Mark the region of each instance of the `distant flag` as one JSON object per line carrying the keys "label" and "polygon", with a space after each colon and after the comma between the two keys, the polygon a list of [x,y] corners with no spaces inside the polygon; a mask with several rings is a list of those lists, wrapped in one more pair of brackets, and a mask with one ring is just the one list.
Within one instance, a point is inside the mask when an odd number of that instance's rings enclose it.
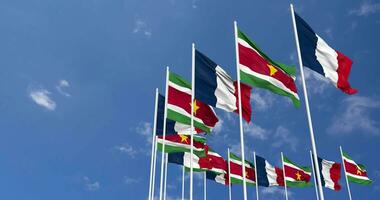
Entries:
{"label": "distant flag", "polygon": [[313,185],[310,183],[311,177],[311,167],[301,167],[297,165],[286,157],[284,155],[283,160],[284,158],[284,164],[285,178],[287,187],[307,187]]}
{"label": "distant flag", "polygon": [[207,163],[207,166],[206,164],[204,165],[208,167],[203,169],[210,171],[221,174],[224,173],[225,175],[228,171],[228,164],[226,160],[220,155],[214,151],[210,148],[208,148],[207,153],[208,154],[204,157],[200,157],[200,161],[198,162]]}
{"label": "distant flag", "polygon": [[[189,168],[190,168],[191,164],[191,153],[187,152],[178,152],[174,153],[169,153],[168,156],[168,162],[171,163],[184,166],[184,167]],[[199,156],[193,154],[192,159],[193,170],[200,170],[202,166],[201,165],[199,162]]]}
{"label": "distant flag", "polygon": [[295,80],[296,73],[295,68],[282,64],[276,62],[271,59],[251,40],[245,35],[242,31],[238,30],[238,43],[239,65],[241,80],[249,85],[267,89],[277,94],[289,97],[292,101],[295,106],[299,108],[300,100],[297,91]]}
{"label": "distant flag", "polygon": [[[232,153],[230,153],[230,175],[231,183],[237,184],[235,183],[242,184],[243,182],[242,163],[242,159],[234,154]],[[256,184],[255,179],[255,171],[253,163],[250,162],[246,160],[245,163],[245,171],[246,183],[249,185],[254,185]]]}
{"label": "distant flag", "polygon": [[358,164],[353,160],[352,159],[347,153],[343,152],[343,156],[345,168],[347,176],[349,182],[355,183],[363,185],[368,185],[372,183],[372,181],[368,178],[367,173],[367,172],[364,165]]}
{"label": "distant flag", "polygon": [[319,164],[314,166],[319,166],[319,169],[322,177],[321,178],[322,186],[323,186],[330,189],[335,190],[337,191],[341,189],[341,184],[340,186],[339,181],[341,177],[341,164],[336,162],[326,160],[318,157],[318,160]]}
{"label": "distant flag", "polygon": [[206,178],[210,180],[212,180],[216,182],[224,185],[228,185],[228,174],[224,173],[220,174],[210,171],[206,171]]}
{"label": "distant flag", "polygon": [[[172,120],[179,122],[183,124],[191,124],[191,106],[192,108],[191,99],[191,84],[177,74],[170,73],[169,77],[168,94],[168,110],[167,117]],[[195,99],[193,103],[194,127],[198,128],[208,133],[209,133],[218,121],[218,119],[214,111],[211,107],[200,101]]]}
{"label": "distant flag", "polygon": [[256,156],[256,163],[257,177],[257,181],[259,186],[269,187],[274,186],[284,186],[284,181],[283,170],[280,168],[272,166],[266,159],[257,155]]}
{"label": "distant flag", "polygon": [[[182,152],[190,152],[191,150],[191,137],[187,135],[183,135],[180,134],[176,135],[169,135],[165,136],[165,153]],[[205,138],[197,135],[194,135],[193,149],[194,153],[195,154],[199,156],[204,156],[207,154],[208,146],[205,144],[206,140]],[[158,147],[157,145],[158,150],[162,151],[163,143],[164,143],[163,136],[157,136],[157,141]]]}
{"label": "distant flag", "polygon": [[[226,71],[213,61],[209,58],[197,50],[195,50],[195,98],[205,103],[214,107],[222,109],[228,112],[234,112],[238,113],[239,104],[238,98],[237,85]],[[241,84],[242,101],[243,117],[249,123],[251,119],[251,113],[250,98],[251,88],[247,85]]]}
{"label": "distant flag", "polygon": [[349,76],[351,68],[352,62],[349,58],[340,52],[330,47],[320,36],[316,34],[310,26],[295,12],[295,17],[300,46],[302,57],[303,65],[309,68],[325,77],[334,84],[334,86],[340,89],[344,92],[348,94],[353,94],[357,93],[357,90],[351,87],[348,81]]}

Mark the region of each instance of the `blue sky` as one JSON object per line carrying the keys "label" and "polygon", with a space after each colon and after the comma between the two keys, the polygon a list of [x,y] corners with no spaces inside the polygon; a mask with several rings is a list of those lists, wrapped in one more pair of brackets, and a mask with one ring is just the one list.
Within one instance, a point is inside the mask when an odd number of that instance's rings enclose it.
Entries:
{"label": "blue sky", "polygon": [[[105,199],[145,199],[148,191],[150,154],[150,138],[153,116],[155,87],[164,92],[165,66],[169,65],[173,71],[182,75],[190,81],[191,43],[195,42],[198,49],[222,66],[234,77],[236,76],[233,30],[233,20],[237,20],[240,28],[254,40],[274,59],[286,63],[296,65],[296,53],[288,1],[269,1],[165,0],[160,1],[148,0],[75,0],[55,1],[33,0],[0,0],[0,11],[0,195],[1,199],[35,200],[52,199],[92,200]],[[378,37],[380,33],[380,2],[371,0],[343,1],[326,1],[307,0],[294,2],[297,12],[331,45],[353,59],[354,63],[350,79],[351,85],[360,91],[357,95],[347,96],[313,73],[307,72],[307,82],[318,150],[320,157],[340,162],[339,144],[355,159],[366,165],[374,184],[368,187],[351,184],[353,199],[376,199],[380,194],[380,162],[377,155],[380,140],[380,108],[378,55],[380,43]],[[310,166],[309,157],[310,142],[303,104],[300,109],[294,108],[288,99],[260,89],[254,89],[252,95],[253,123],[245,126],[246,154],[251,160],[253,150],[276,165],[280,165],[280,151],[297,163]],[[239,143],[238,120],[236,115],[217,110],[221,122],[216,130],[209,137],[209,144],[225,157],[228,146],[237,154]],[[168,188],[169,199],[177,199],[180,195],[180,168],[169,165]],[[208,196],[212,199],[228,199],[227,187],[208,181]],[[302,189],[290,189],[291,199],[310,199],[314,197],[314,188]],[[259,189],[264,199],[283,199],[282,188]],[[347,199],[345,180],[341,179],[342,191],[336,192],[325,189],[325,196],[329,199]],[[195,187],[196,199],[202,198],[202,181],[196,176]],[[233,198],[241,199],[242,190],[241,186],[233,186]],[[249,188],[249,198],[254,199],[254,188]],[[302,98],[301,84],[296,82]]]}

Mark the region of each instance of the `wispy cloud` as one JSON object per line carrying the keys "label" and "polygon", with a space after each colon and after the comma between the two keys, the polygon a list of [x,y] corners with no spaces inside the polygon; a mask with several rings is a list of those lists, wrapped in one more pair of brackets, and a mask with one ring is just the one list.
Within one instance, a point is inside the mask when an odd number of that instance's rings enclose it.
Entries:
{"label": "wispy cloud", "polygon": [[371,117],[371,114],[375,113],[374,111],[380,109],[380,101],[367,97],[359,96],[351,96],[343,100],[343,105],[338,114],[334,116],[331,124],[328,129],[328,133],[333,134],[345,134],[350,133],[356,130],[360,131],[360,133],[365,133],[375,135],[380,135],[380,128],[379,122]]}
{"label": "wispy cloud", "polygon": [[152,33],[150,29],[145,21],[141,19],[137,19],[136,18],[134,27],[133,32],[134,34],[138,34],[138,33],[142,34],[147,37],[148,37],[148,38],[152,36]]}
{"label": "wispy cloud", "polygon": [[380,11],[380,3],[376,2],[377,3],[373,3],[370,1],[364,1],[360,4],[359,8],[353,9],[349,11],[349,14],[351,14],[359,16],[367,16],[373,14],[374,14]]}
{"label": "wispy cloud", "polygon": [[68,97],[72,96],[71,95],[63,90],[65,90],[65,89],[70,87],[70,85],[68,81],[66,80],[60,80],[57,86],[56,87],[57,91],[62,95]]}
{"label": "wispy cloud", "polygon": [[41,88],[39,89],[30,89],[29,92],[29,96],[36,104],[45,108],[48,110],[53,111],[56,109],[56,103],[51,99],[50,94],[51,94],[48,90]]}
{"label": "wispy cloud", "polygon": [[[326,78],[319,74],[305,67],[304,70],[304,74],[305,78],[307,81],[307,90],[313,94],[324,94],[327,88],[332,86],[328,80]],[[298,78],[299,85],[301,85],[301,77]]]}
{"label": "wispy cloud", "polygon": [[139,134],[146,138],[146,141],[149,143],[147,144],[151,144],[152,140],[152,136],[153,132],[152,128],[152,124],[148,122],[140,122],[140,124],[136,127],[135,131]]}
{"label": "wispy cloud", "polygon": [[213,130],[213,133],[217,134],[221,133],[222,129],[223,131],[223,126],[224,120],[220,119],[219,120],[218,122],[212,130]]}
{"label": "wispy cloud", "polygon": [[136,157],[134,156],[139,152],[133,148],[134,147],[128,144],[122,144],[124,145],[115,146],[114,148],[121,153],[125,154],[132,158]]}
{"label": "wispy cloud", "polygon": [[[273,187],[266,187],[261,190],[261,193],[264,195],[279,195],[284,196],[285,194],[285,190],[283,188]],[[288,196],[292,196],[293,194],[292,192],[288,190]]]}
{"label": "wispy cloud", "polygon": [[288,146],[290,146],[293,151],[296,151],[297,146],[299,141],[297,137],[292,134],[291,133],[288,129],[282,126],[277,127],[277,128],[273,137],[274,138],[274,142],[272,144],[273,147],[277,147],[277,148],[285,145]]}
{"label": "wispy cloud", "polygon": [[124,177],[124,182],[127,184],[136,184],[141,182],[141,178],[136,178],[128,177]]}
{"label": "wispy cloud", "polygon": [[250,124],[244,123],[244,131],[247,135],[257,139],[264,140],[266,140],[268,137],[270,133],[269,131],[253,123],[248,123]]}
{"label": "wispy cloud", "polygon": [[89,191],[96,191],[100,189],[100,183],[97,181],[92,181],[89,177],[85,176],[84,175],[83,180],[85,185],[85,189]]}
{"label": "wispy cloud", "polygon": [[259,111],[265,111],[270,108],[274,104],[276,96],[268,91],[258,90],[254,90],[252,94],[251,95],[251,102],[253,105],[253,109]]}
{"label": "wispy cloud", "polygon": [[198,7],[197,4],[197,0],[192,0],[192,8],[195,9]]}

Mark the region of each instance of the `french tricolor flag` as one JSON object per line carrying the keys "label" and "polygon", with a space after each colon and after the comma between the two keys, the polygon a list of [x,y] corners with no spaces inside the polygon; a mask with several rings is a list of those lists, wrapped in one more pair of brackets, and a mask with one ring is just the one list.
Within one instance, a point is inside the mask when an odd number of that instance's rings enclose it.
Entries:
{"label": "french tricolor flag", "polygon": [[272,166],[265,158],[256,155],[256,162],[257,178],[257,182],[259,186],[269,187],[274,186],[284,186],[284,181],[283,170],[280,168]]}
{"label": "french tricolor flag", "polygon": [[330,47],[320,36],[316,34],[310,26],[300,17],[294,12],[296,22],[297,30],[301,52],[302,62],[303,60],[303,65],[309,68],[325,77],[329,80],[338,88],[344,92],[351,95],[357,93],[357,90],[351,87],[348,81],[349,76],[351,68],[352,62],[349,58],[340,52]]}
{"label": "french tricolor flag", "polygon": [[[238,112],[238,93],[237,82],[233,80],[227,72],[209,58],[197,50],[195,50],[195,99],[199,100],[213,107],[219,108],[224,110],[228,112]],[[242,114],[244,119],[248,122],[250,122],[251,118],[250,95],[251,91],[251,87],[245,84],[240,83],[241,88],[242,106]]]}
{"label": "french tricolor flag", "polygon": [[341,165],[342,164],[331,161],[326,160],[318,157],[318,164],[320,173],[322,177],[321,178],[322,186],[337,191],[341,189],[341,185],[339,184],[339,180],[341,177]]}

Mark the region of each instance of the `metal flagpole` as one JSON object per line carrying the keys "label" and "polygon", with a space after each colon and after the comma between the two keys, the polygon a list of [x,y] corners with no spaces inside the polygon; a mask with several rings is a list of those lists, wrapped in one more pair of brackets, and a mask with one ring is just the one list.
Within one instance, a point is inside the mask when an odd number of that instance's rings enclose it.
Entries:
{"label": "metal flagpole", "polygon": [[191,137],[191,144],[190,166],[190,200],[193,200],[193,138],[194,120],[194,107],[195,81],[195,45],[196,44],[192,43],[192,79],[191,106],[191,127],[190,131]]}
{"label": "metal flagpole", "polygon": [[318,190],[317,186],[317,182],[315,174],[314,162],[313,159],[312,152],[310,149],[310,157],[312,165],[312,170],[315,188],[315,189],[317,200],[319,200]]}
{"label": "metal flagpole", "polygon": [[230,165],[230,151],[228,147],[227,151],[228,149],[228,180],[229,196],[229,200],[232,200],[232,196],[231,185],[231,180]]}
{"label": "metal flagpole", "polygon": [[342,162],[343,167],[345,174],[346,181],[348,193],[349,195],[349,199],[352,200],[352,198],[349,184],[347,176],[347,173],[346,168],[344,162],[342,147],[340,145],[340,150]]}
{"label": "metal flagpole", "polygon": [[245,173],[246,173],[245,169],[245,165],[244,138],[243,128],[242,113],[242,106],[241,94],[240,77],[239,62],[238,43],[238,34],[237,23],[238,22],[234,21],[235,42],[236,61],[237,79],[238,90],[239,110],[239,116],[240,136],[241,150],[242,162],[242,166],[243,184],[243,188],[244,200],[247,200],[247,193],[246,180]]}
{"label": "metal flagpole", "polygon": [[[317,151],[315,142],[313,129],[311,115],[309,106],[308,97],[305,80],[304,75],[303,66],[300,48],[295,18],[294,9],[292,4],[290,4],[292,18],[293,24],[294,32],[296,43],[298,57],[299,65],[300,70],[304,96],[305,100],[305,105],[307,116],[309,128],[312,147],[313,154],[314,156],[313,158],[315,162],[316,166],[319,166],[317,158]],[[317,175],[319,192],[321,200],[324,200],[323,189],[322,190],[321,178],[319,170],[315,170]]]}
{"label": "metal flagpole", "polygon": [[281,157],[283,170],[284,182],[285,194],[286,200],[288,200],[287,183],[286,185],[286,176],[284,164],[283,152],[281,152]]}
{"label": "metal flagpole", "polygon": [[207,198],[207,189],[206,182],[207,184],[206,177],[206,170],[204,173],[204,200],[208,199]]}
{"label": "metal flagpole", "polygon": [[184,188],[185,180],[185,167],[183,164],[182,169],[182,200],[184,200],[184,196],[185,188],[184,190],[185,186]]}
{"label": "metal flagpole", "polygon": [[166,195],[167,197],[166,193],[167,185],[167,178],[168,162],[168,153],[165,153],[165,174],[164,178],[165,176],[164,181],[164,195],[163,199],[166,200]]}
{"label": "metal flagpole", "polygon": [[166,132],[166,123],[167,113],[168,95],[168,90],[169,72],[169,67],[167,67],[166,72],[166,79],[165,92],[166,96],[165,101],[164,120],[163,125],[163,137],[162,148],[161,161],[161,165],[160,182],[160,191],[159,200],[162,200],[163,187],[164,171],[164,160],[165,150],[165,146],[166,140],[165,142]]}
{"label": "metal flagpole", "polygon": [[154,140],[155,145],[154,148],[154,154],[153,169],[152,185],[152,189],[151,198],[150,196],[151,200],[155,199],[154,198],[155,188],[155,184],[156,168],[157,152],[157,138],[155,135]]}
{"label": "metal flagpole", "polygon": [[257,169],[256,165],[257,167],[256,160],[256,153],[254,150],[254,165],[255,175],[256,191],[256,200],[259,200],[259,187],[257,173]]}
{"label": "metal flagpole", "polygon": [[156,127],[157,114],[158,100],[158,88],[156,88],[155,93],[155,101],[154,116],[153,129],[152,136],[152,140],[151,161],[150,172],[149,189],[149,195],[148,199],[152,200],[152,189],[154,186],[152,181],[153,179],[154,174],[153,173],[154,157],[155,151],[154,153],[155,145]]}

